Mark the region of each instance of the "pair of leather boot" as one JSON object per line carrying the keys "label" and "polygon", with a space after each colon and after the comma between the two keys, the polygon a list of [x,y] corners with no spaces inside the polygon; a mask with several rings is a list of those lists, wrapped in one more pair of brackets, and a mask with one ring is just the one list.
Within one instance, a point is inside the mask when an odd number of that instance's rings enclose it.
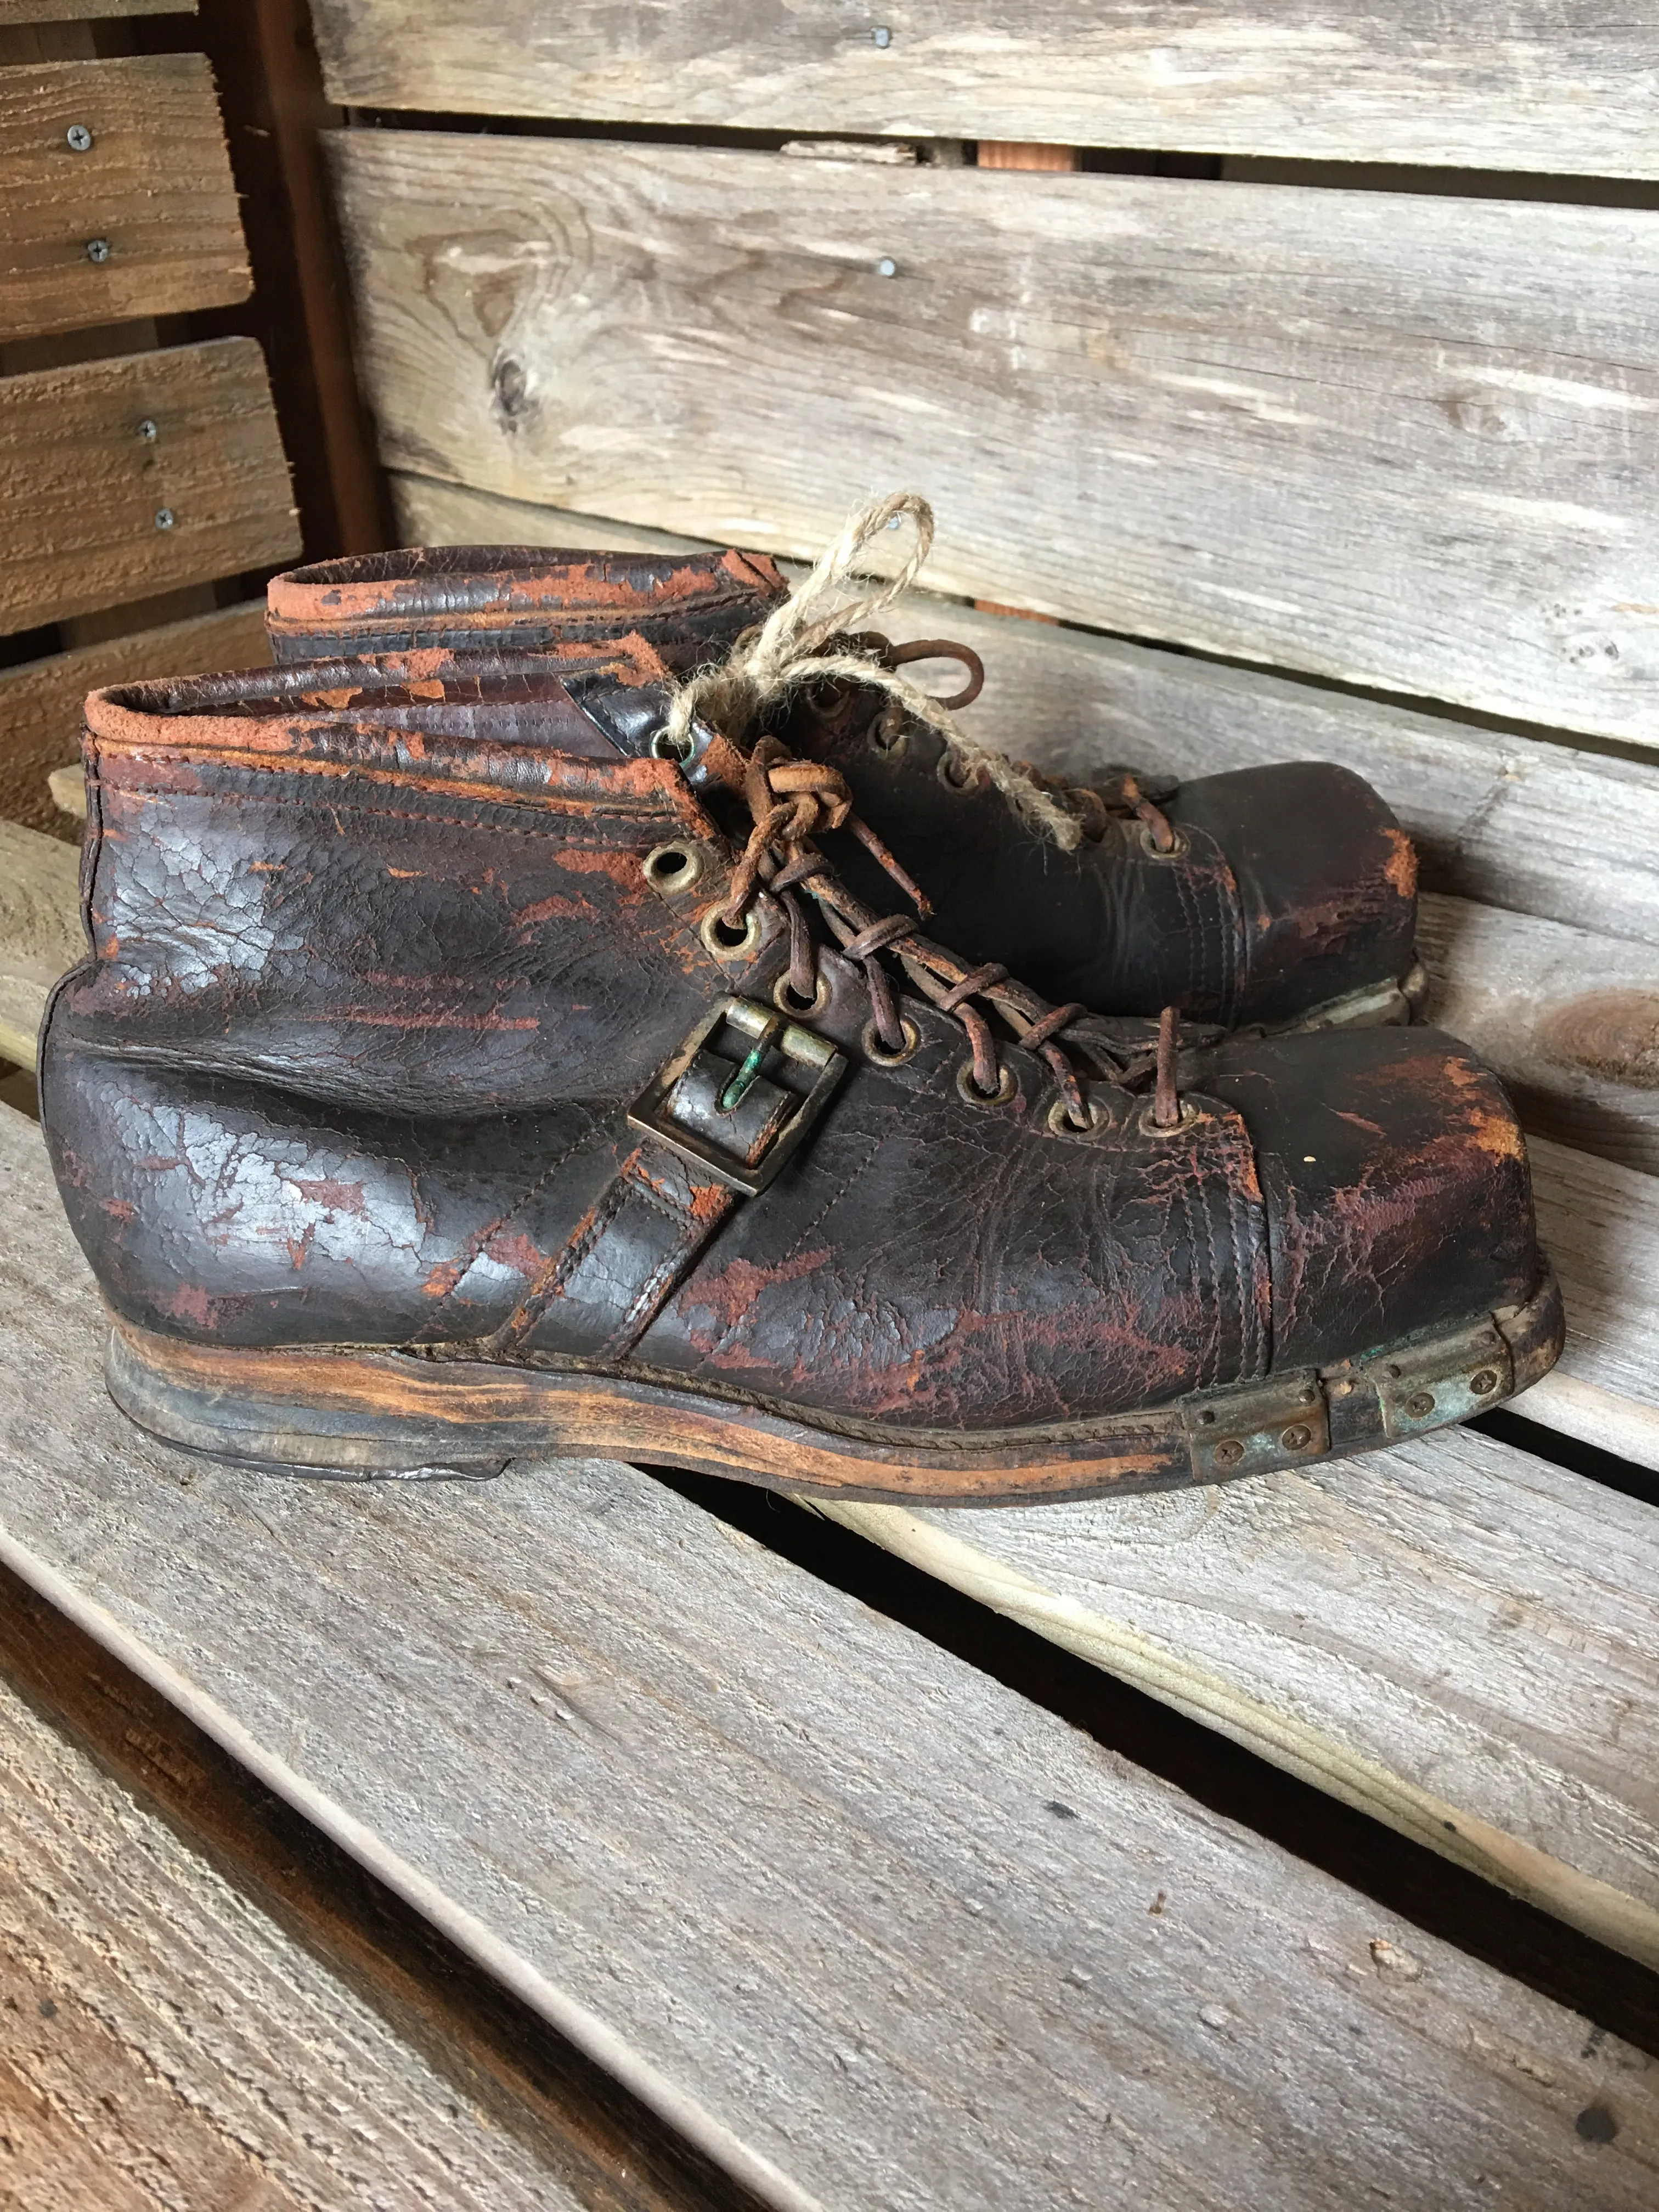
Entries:
{"label": "pair of leather boot", "polygon": [[905,688],[905,648],[829,617],[795,621],[771,563],[741,553],[680,559],[463,547],[324,565],[271,586],[276,671],[118,688],[88,701],[86,895],[93,954],[54,994],[42,1040],[43,1111],[65,1206],[112,1304],[111,1389],[133,1418],[170,1441],[259,1463],[344,1474],[491,1474],[515,1454],[588,1449],[852,1496],[993,1502],[1154,1486],[1316,1462],[1463,1419],[1534,1380],[1559,1349],[1559,1303],[1535,1247],[1523,1140],[1498,1079],[1449,1038],[1401,1024],[1416,995],[1411,848],[1376,794],[1341,769],[1307,763],[1164,787],[1117,770],[1085,792],[1021,772]]}

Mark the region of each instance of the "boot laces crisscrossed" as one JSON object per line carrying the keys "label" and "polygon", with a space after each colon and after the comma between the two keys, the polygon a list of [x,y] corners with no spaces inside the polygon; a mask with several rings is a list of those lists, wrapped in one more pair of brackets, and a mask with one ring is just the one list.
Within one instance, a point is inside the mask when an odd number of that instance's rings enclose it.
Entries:
{"label": "boot laces crisscrossed", "polygon": [[[877,915],[847,890],[812,839],[819,829],[844,828],[860,839],[922,914],[927,904],[897,860],[854,811],[848,787],[836,769],[794,757],[775,738],[762,738],[743,761],[740,794],[751,823],[719,920],[735,931],[763,891],[775,898],[788,922],[790,946],[787,988],[803,1014],[819,1001],[818,944],[799,894],[808,895],[842,957],[861,968],[872,1014],[863,1041],[871,1057],[893,1066],[911,1056],[920,1040],[901,1012],[893,981],[879,956],[890,952],[915,990],[962,1024],[970,1048],[957,1087],[975,1103],[993,1103],[1012,1096],[1014,1080],[1002,1061],[998,1034],[980,1000],[1000,1016],[1019,1046],[1042,1059],[1054,1078],[1065,1125],[1079,1133],[1097,1127],[1102,1116],[1085,1090],[1073,1054],[1113,1086],[1132,1091],[1154,1085],[1152,1119],[1157,1127],[1177,1127],[1182,1118],[1176,1075],[1180,1035],[1176,1009],[1165,1009],[1154,1048],[1109,1042],[1080,1001],[1053,1006],[995,962],[975,964],[923,937],[917,923],[902,914]],[[696,734],[707,742],[715,735],[701,725]]]}

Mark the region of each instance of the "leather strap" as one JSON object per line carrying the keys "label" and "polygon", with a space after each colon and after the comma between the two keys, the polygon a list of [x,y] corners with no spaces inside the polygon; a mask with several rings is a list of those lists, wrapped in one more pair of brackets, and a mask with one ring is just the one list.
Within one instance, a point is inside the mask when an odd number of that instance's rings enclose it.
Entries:
{"label": "leather strap", "polygon": [[527,1297],[500,1331],[491,1348],[502,1352],[576,1352],[611,1360],[623,1358],[647,1329],[678,1284],[735,1204],[736,1193],[648,1137],[625,1161]]}

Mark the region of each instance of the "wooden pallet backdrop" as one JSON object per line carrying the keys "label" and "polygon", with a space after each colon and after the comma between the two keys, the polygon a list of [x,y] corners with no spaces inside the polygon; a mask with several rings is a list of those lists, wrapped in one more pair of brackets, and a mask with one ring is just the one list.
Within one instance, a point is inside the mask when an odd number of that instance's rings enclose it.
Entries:
{"label": "wooden pallet backdrop", "polygon": [[[1052,768],[1130,759],[1187,774],[1295,756],[1339,758],[1375,780],[1419,842],[1437,1011],[1505,1072],[1531,1133],[1542,1224],[1568,1293],[1568,1352],[1504,1437],[1466,1431],[1328,1468],[1162,1498],[995,1514],[836,1506],[857,1534],[1595,1940],[1653,1969],[1659,1958],[1659,549],[1654,539],[1657,14],[1565,29],[1559,7],[1384,3],[1352,19],[1294,1],[738,5],[318,0],[329,94],[356,118],[331,148],[356,301],[361,369],[408,539],[629,545],[731,540],[805,557],[866,492],[915,485],[939,509],[934,591],[1060,620],[921,603],[912,631],[968,637],[991,672],[975,726]],[[0,1554],[767,2204],[1206,2206],[1650,2206],[1659,2188],[1653,2061],[1164,1788],[629,1468],[524,1467],[483,1496],[343,1496],[225,1475],[137,1441],[100,1398],[95,1309],[29,1131],[6,1125],[0,1401],[19,1447],[0,1477]],[[21,828],[0,830],[0,1051],[25,1048],[46,985],[76,947],[70,854]],[[44,734],[104,649],[0,674],[0,718]],[[1619,1486],[1571,1469],[1574,1441],[1619,1455]],[[150,640],[147,673],[200,650],[185,624]],[[204,412],[199,481],[240,430]]]}

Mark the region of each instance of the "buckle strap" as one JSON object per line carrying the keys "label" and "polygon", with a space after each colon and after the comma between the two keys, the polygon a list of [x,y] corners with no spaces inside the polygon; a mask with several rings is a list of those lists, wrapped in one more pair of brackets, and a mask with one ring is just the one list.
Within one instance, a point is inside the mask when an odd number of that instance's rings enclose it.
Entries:
{"label": "buckle strap", "polygon": [[754,1001],[728,997],[716,1002],[665,1063],[628,1114],[640,1140],[489,1346],[497,1354],[563,1351],[614,1360],[630,1352],[739,1200],[762,1193],[806,1135],[846,1067],[845,1056],[826,1041]]}

